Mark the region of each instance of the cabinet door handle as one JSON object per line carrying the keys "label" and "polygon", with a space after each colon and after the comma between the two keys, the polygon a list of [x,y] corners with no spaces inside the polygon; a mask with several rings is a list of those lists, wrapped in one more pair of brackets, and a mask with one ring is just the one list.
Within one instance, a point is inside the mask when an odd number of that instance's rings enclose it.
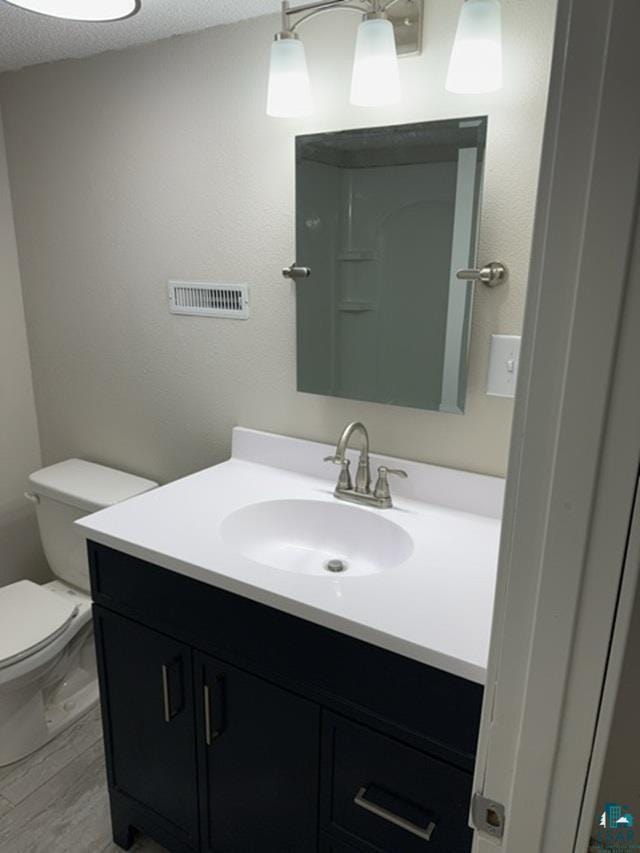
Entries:
{"label": "cabinet door handle", "polygon": [[207,746],[211,746],[213,740],[217,738],[221,734],[222,726],[222,697],[220,693],[221,684],[220,679],[216,679],[214,686],[218,693],[218,699],[215,708],[213,704],[213,691],[209,684],[205,684],[203,688],[204,723],[205,731],[205,741]]}
{"label": "cabinet door handle", "polygon": [[177,657],[161,665],[163,716],[165,723],[169,723],[180,714],[184,707],[185,694],[184,689],[183,664],[182,657],[178,655]]}
{"label": "cabinet door handle", "polygon": [[205,735],[205,739],[207,746],[210,746],[212,741],[211,724],[211,698],[209,685],[205,684],[203,689],[204,693],[204,715]]}
{"label": "cabinet door handle", "polygon": [[162,678],[163,706],[164,719],[165,723],[169,723],[171,720],[171,710],[169,689],[168,668],[166,664],[162,664],[161,668]]}
{"label": "cabinet door handle", "polygon": [[357,793],[354,799],[354,803],[358,806],[387,821],[412,834],[426,841],[430,841],[437,824],[430,820],[427,826],[423,827],[399,815],[385,807],[369,800],[366,797],[368,791],[367,786],[362,786]]}

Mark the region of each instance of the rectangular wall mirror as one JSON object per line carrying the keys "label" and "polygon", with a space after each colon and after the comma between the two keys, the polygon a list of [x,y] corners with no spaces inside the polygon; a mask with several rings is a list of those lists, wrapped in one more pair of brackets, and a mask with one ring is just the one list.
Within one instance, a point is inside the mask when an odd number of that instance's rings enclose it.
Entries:
{"label": "rectangular wall mirror", "polygon": [[487,124],[485,117],[316,134],[296,138],[296,217],[297,263],[310,268],[311,276],[297,281],[297,381],[299,391],[455,413],[464,412],[473,284],[456,279],[456,270],[475,266],[476,237]]}

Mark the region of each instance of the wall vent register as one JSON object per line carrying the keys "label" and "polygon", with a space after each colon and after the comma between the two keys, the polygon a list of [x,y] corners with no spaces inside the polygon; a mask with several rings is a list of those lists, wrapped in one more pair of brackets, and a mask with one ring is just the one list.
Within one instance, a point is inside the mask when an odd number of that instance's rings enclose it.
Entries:
{"label": "wall vent register", "polygon": [[202,315],[226,318],[245,319],[249,318],[249,299],[248,286],[243,284],[229,284],[183,281],[169,281],[169,304],[171,313],[186,315]]}

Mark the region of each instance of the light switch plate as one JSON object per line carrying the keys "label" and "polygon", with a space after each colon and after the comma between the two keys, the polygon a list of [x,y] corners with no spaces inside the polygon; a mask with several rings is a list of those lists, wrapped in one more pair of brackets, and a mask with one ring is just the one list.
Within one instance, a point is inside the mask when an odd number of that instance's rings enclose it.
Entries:
{"label": "light switch plate", "polygon": [[487,384],[487,395],[494,396],[512,398],[515,394],[517,379],[521,337],[513,335],[492,335]]}

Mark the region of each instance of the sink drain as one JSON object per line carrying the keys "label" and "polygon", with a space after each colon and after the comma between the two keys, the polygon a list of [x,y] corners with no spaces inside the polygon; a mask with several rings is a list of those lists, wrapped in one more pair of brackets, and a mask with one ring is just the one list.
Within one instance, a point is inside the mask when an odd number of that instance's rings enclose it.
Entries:
{"label": "sink drain", "polygon": [[345,571],[347,567],[343,561],[339,559],[330,559],[325,565],[326,570],[333,573],[339,573]]}

